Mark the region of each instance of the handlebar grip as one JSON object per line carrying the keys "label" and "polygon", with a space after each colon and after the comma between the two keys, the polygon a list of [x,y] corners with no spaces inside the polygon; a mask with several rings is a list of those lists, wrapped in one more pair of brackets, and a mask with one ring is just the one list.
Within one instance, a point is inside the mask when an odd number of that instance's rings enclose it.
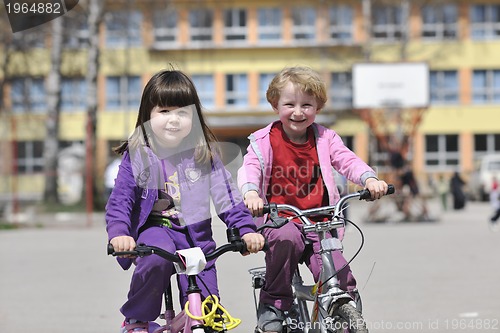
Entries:
{"label": "handlebar grip", "polygon": [[266,252],[270,249],[269,244],[267,239],[266,237],[264,245],[261,251]]}
{"label": "handlebar grip", "polygon": [[110,243],[108,243],[107,246],[107,254],[109,255],[111,255],[115,252],[114,249],[113,245]]}
{"label": "handlebar grip", "polygon": [[268,204],[264,204],[263,207],[263,214],[267,214],[270,213],[270,205]]}
{"label": "handlebar grip", "polygon": [[387,195],[394,194],[395,192],[395,186],[392,184],[388,184],[388,190],[386,194]]}
{"label": "handlebar grip", "polygon": [[115,256],[130,255],[134,256],[139,255],[138,251],[134,250],[130,251],[116,252],[112,244],[110,243],[108,243],[107,248],[107,254],[110,255]]}
{"label": "handlebar grip", "polygon": [[[248,253],[247,247],[245,242],[243,240],[241,243],[241,250],[239,252],[242,254]],[[265,242],[261,250],[260,251],[266,252],[270,249],[269,244],[267,239],[265,239]]]}
{"label": "handlebar grip", "polygon": [[[365,189],[359,191],[360,195],[359,200],[366,200],[371,198],[371,194],[370,194],[369,190]],[[389,195],[395,193],[395,186],[392,184],[388,184],[388,189],[385,195]]]}

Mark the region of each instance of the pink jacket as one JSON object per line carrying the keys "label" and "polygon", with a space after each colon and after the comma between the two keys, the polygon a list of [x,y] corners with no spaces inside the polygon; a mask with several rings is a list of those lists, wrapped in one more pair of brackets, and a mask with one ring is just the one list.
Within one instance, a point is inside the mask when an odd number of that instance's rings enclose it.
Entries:
{"label": "pink jacket", "polygon": [[[339,135],[334,131],[318,124],[314,123],[312,124],[316,140],[316,144],[322,177],[328,192],[329,204],[332,205],[336,203],[340,197],[336,184],[334,174],[334,169],[353,183],[363,186],[367,178],[376,177],[375,171],[349,149],[345,146]],[[273,154],[270,142],[270,132],[273,122],[267,126],[253,133],[249,137],[250,143],[247,149],[247,153],[244,157],[243,165],[238,171],[238,185],[243,195],[250,190],[256,190],[262,199],[266,202],[266,195],[269,184],[273,160]],[[339,230],[338,235],[341,240],[343,237],[343,230]],[[255,222],[259,225],[264,222],[262,217]]]}

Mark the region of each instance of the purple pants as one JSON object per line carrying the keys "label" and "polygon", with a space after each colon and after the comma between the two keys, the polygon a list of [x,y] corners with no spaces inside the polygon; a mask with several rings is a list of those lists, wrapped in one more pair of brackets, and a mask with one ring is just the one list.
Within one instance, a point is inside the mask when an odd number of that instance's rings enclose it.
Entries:
{"label": "purple pants", "polygon": [[[171,282],[171,276],[176,273],[174,266],[171,262],[153,254],[145,257],[136,259],[136,266],[131,279],[130,289],[128,295],[128,299],[121,309],[122,314],[128,319],[135,319],[141,321],[155,321],[161,312],[164,291]],[[137,242],[159,247],[173,253],[178,249],[183,249],[192,247],[189,243],[187,237],[184,233],[164,227],[153,226],[143,231],[139,236]],[[209,291],[205,287],[202,283],[198,284],[202,292],[205,297],[210,294],[219,295],[217,284],[216,269],[214,265],[208,267],[197,276],[203,280]],[[178,281],[180,293],[179,297],[182,305],[183,306],[187,300],[187,296],[185,292],[187,289],[187,275],[178,275]]]}
{"label": "purple pants", "polygon": [[[301,224],[293,223],[288,223],[278,229],[274,229],[268,228],[264,229],[264,235],[267,239],[270,248],[265,257],[266,267],[265,285],[260,292],[260,302],[272,305],[279,309],[284,311],[289,310],[293,302],[293,294],[291,284],[293,275],[297,268],[305,248],[305,236],[303,232]],[[321,257],[319,253],[320,245],[317,234],[313,233],[308,233],[307,238],[312,241],[313,252],[305,258],[305,263],[311,272],[316,283],[319,279],[322,267],[321,262]],[[341,289],[348,291],[353,290],[356,286],[356,281],[348,265],[337,275]],[[332,255],[336,271],[347,263],[341,251],[333,251]]]}

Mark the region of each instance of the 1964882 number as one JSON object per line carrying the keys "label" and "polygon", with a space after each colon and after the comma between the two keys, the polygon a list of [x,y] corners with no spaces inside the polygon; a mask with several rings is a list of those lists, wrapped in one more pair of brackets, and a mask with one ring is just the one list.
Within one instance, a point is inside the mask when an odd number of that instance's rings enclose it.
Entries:
{"label": "1964882 number", "polygon": [[10,2],[5,4],[6,9],[8,14],[42,14],[40,15],[47,14],[62,14],[62,8],[60,2],[41,2],[37,3],[15,2]]}

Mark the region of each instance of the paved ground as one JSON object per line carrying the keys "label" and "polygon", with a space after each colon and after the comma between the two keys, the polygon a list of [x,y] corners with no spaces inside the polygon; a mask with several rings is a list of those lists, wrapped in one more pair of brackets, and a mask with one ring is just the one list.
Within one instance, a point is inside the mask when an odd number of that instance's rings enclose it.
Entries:
{"label": "paved ground", "polygon": [[[360,224],[365,234],[365,247],[352,265],[364,301],[364,314],[371,332],[477,332],[500,332],[500,233],[490,231],[487,224],[490,209],[487,203],[469,203],[465,210],[442,213],[433,202],[431,212],[439,222]],[[81,333],[117,332],[122,319],[118,310],[127,293],[130,273],[122,271],[112,258],[105,255],[106,235],[100,214],[93,217],[90,227],[86,218],[58,214],[57,218],[45,219],[43,227],[0,231],[0,332],[40,332],[65,333],[69,331]],[[242,258],[237,254],[228,254],[219,261],[220,286],[224,304],[233,316],[241,318],[244,322],[232,332],[252,332],[255,319],[252,291],[248,268],[263,265],[263,256],[259,254]],[[353,254],[361,239],[352,227],[346,234],[345,251],[347,256]],[[366,215],[366,208],[374,203],[359,202],[350,207],[351,217],[356,221]],[[217,224],[215,231],[218,240],[224,241],[224,227]]]}

